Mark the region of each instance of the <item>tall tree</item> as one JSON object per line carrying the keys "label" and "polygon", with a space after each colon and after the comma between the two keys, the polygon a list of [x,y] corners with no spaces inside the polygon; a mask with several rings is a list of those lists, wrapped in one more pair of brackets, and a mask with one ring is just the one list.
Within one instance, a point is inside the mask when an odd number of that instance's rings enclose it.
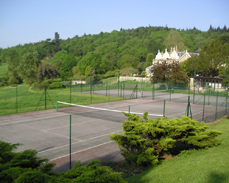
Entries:
{"label": "tall tree", "polygon": [[7,58],[8,69],[7,73],[9,78],[9,81],[7,81],[11,84],[20,83],[22,82],[22,79],[19,74],[20,72],[19,67],[18,67],[20,63],[20,58],[21,58],[19,53],[17,49],[13,48],[9,49],[8,53],[6,58]]}
{"label": "tall tree", "polygon": [[38,67],[40,63],[40,61],[38,59],[38,53],[36,52],[26,52],[22,57],[20,61],[19,68],[20,72],[19,73],[20,77],[24,80],[22,81],[30,85],[36,81],[36,75]]}
{"label": "tall tree", "polygon": [[168,49],[172,48],[170,47],[175,47],[177,45],[179,51],[184,51],[186,48],[184,42],[184,41],[177,30],[172,29],[169,34],[165,41],[165,44]]}

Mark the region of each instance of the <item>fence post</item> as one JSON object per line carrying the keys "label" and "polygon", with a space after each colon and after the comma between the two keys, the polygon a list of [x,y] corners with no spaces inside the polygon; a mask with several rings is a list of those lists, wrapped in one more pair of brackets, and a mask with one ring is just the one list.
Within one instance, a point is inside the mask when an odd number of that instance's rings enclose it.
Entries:
{"label": "fence post", "polygon": [[164,104],[163,111],[163,117],[165,117],[165,101],[167,100],[164,100]]}
{"label": "fence post", "polygon": [[123,99],[124,97],[125,85],[125,83],[123,83]]}
{"label": "fence post", "polygon": [[82,78],[81,80],[81,95],[82,93]]}
{"label": "fence post", "polygon": [[16,113],[18,113],[18,97],[17,94],[18,96],[17,86],[16,84]]}
{"label": "fence post", "polygon": [[204,93],[204,97],[203,110],[203,114],[202,121],[204,121],[204,117],[205,105],[205,94],[206,90]]}
{"label": "fence post", "polygon": [[187,111],[187,115],[189,118],[189,113],[190,101],[190,96],[188,96],[188,100]]}
{"label": "fence post", "polygon": [[225,115],[227,115],[227,107],[228,95],[226,91],[226,98],[225,111]]}
{"label": "fence post", "polygon": [[138,87],[138,83],[136,86],[136,100],[138,96],[137,97]]}
{"label": "fence post", "polygon": [[[130,104],[129,106],[128,112],[130,115]],[[130,120],[128,117],[128,122]]]}
{"label": "fence post", "polygon": [[171,101],[171,86],[170,88],[170,103]]}
{"label": "fence post", "polygon": [[70,104],[71,102],[71,93],[72,81],[70,79]]}
{"label": "fence post", "polygon": [[46,85],[45,87],[45,111],[46,109]]}
{"label": "fence post", "polygon": [[70,121],[69,134],[69,169],[71,169],[71,114],[70,116]]}
{"label": "fence post", "polygon": [[217,118],[217,112],[218,100],[218,91],[217,91],[216,104],[216,108],[215,117],[215,121]]}

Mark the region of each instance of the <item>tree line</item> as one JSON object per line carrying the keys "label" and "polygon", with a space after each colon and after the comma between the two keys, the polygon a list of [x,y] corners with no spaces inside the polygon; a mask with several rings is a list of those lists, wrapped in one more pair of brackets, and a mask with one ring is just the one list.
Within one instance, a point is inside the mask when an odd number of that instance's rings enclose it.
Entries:
{"label": "tree line", "polygon": [[[35,82],[41,82],[45,80],[59,77],[63,80],[67,80],[69,78],[80,76],[88,77],[88,68],[92,64],[94,74],[101,77],[96,79],[117,75],[119,67],[126,75],[125,71],[140,73],[148,66],[150,66],[157,50],[163,50],[177,45],[179,51],[184,51],[186,48],[189,52],[200,51],[209,43],[222,35],[229,35],[229,30],[225,25],[223,29],[215,29],[210,26],[209,30],[205,32],[199,30],[194,27],[193,29],[177,29],[165,27],[156,27],[150,26],[148,27],[141,27],[134,29],[120,29],[120,31],[115,30],[110,33],[104,32],[100,32],[99,34],[78,36],[64,40],[60,39],[60,35],[56,32],[53,39],[50,38],[40,42],[14,46],[6,49],[0,49],[0,63],[8,63],[8,72],[6,77],[2,79],[5,83],[12,84],[25,82],[26,83],[31,84]],[[187,70],[188,74],[192,72]]]}

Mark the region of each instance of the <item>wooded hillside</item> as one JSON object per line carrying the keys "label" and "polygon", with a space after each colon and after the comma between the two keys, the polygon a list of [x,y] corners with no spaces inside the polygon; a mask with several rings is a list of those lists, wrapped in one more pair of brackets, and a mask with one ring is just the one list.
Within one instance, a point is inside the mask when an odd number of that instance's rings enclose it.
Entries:
{"label": "wooded hillside", "polygon": [[120,60],[120,69],[132,67],[140,72],[151,64],[151,59],[147,59],[147,56],[152,59],[158,50],[165,51],[163,49],[178,46],[178,51],[183,51],[186,49],[190,52],[199,51],[208,43],[224,34],[229,36],[229,29],[225,26],[222,28],[213,29],[211,25],[209,29],[206,33],[195,28],[183,30],[165,27],[141,27],[134,29],[120,29],[120,31],[115,30],[110,33],[103,32],[93,35],[76,36],[70,39],[64,40],[60,39],[60,35],[56,32],[53,39],[47,39],[43,41],[21,45],[19,45],[5,49],[0,49],[0,63],[8,63],[8,74],[4,79],[8,81],[8,84],[24,82],[30,84],[34,82],[40,82],[45,79],[60,77],[65,80],[74,76],[83,75],[88,75],[88,67],[92,63],[94,74],[101,75],[114,76],[115,72],[111,72],[119,68],[119,58]]}

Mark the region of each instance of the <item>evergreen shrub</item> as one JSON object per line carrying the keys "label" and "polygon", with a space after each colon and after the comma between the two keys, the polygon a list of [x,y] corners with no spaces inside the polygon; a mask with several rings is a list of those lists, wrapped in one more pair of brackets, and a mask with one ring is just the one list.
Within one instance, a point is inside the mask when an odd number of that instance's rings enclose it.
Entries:
{"label": "evergreen shrub", "polygon": [[[129,163],[136,166],[147,166],[151,164],[153,165],[157,164],[162,156],[166,154],[170,154],[178,148],[187,146],[191,149],[195,149],[212,147],[220,144],[219,140],[214,138],[223,133],[218,131],[212,130],[205,130],[209,127],[203,122],[199,123],[199,122],[184,115],[181,119],[175,118],[170,120],[169,121],[167,117],[157,118],[155,120],[148,118],[148,112],[145,112],[142,119],[135,114],[124,113],[124,115],[128,117],[130,121],[123,121],[123,134],[114,134],[110,135],[111,140],[114,140],[118,145],[125,160]],[[180,151],[185,149],[179,149]]]}
{"label": "evergreen shrub", "polygon": [[59,82],[56,82],[52,83],[50,86],[49,84],[49,89],[62,88],[63,88],[63,85]]}
{"label": "evergreen shrub", "polygon": [[58,183],[62,182],[91,183],[105,183],[109,182],[122,183],[126,183],[121,176],[121,173],[113,172],[110,167],[106,166],[100,166],[98,160],[94,160],[90,161],[87,165],[83,166],[80,162],[75,163],[74,167],[66,172],[56,173],[52,170],[55,164],[49,163],[47,159],[42,159],[36,156],[37,152],[34,150],[26,150],[22,152],[13,152],[19,144],[11,144],[1,141],[0,142],[0,183],[30,183],[34,182],[43,183]]}

